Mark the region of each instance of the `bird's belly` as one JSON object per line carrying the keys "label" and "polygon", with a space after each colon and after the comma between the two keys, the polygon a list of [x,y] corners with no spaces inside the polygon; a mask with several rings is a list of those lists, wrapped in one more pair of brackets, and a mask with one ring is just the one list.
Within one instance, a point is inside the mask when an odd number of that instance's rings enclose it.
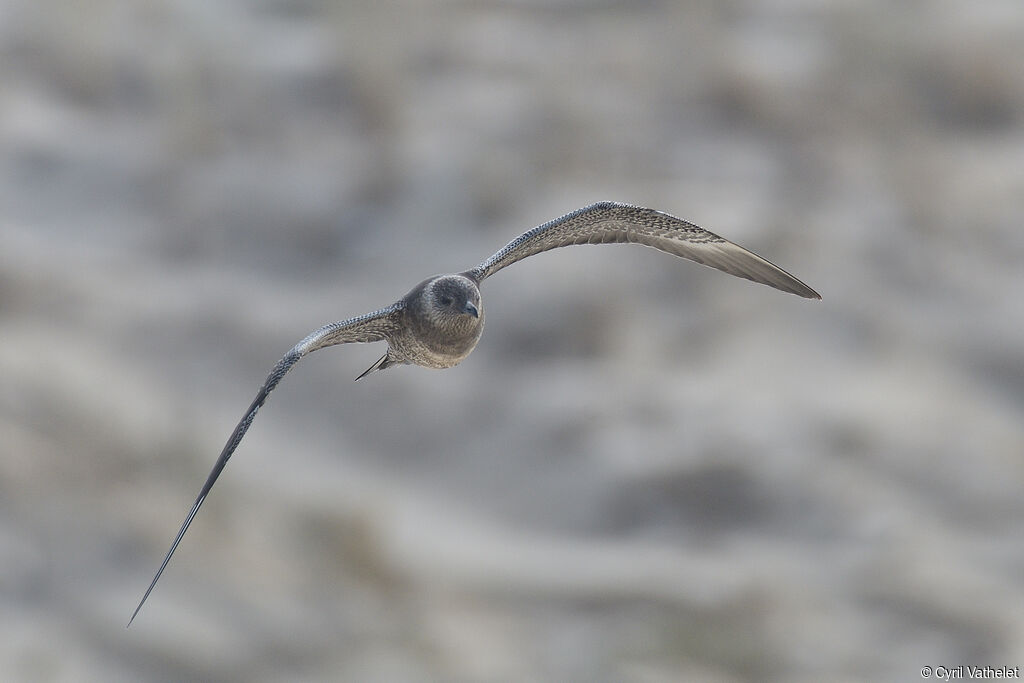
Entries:
{"label": "bird's belly", "polygon": [[478,329],[475,333],[458,339],[430,340],[421,339],[410,336],[395,344],[395,350],[405,358],[408,362],[428,368],[441,369],[453,367],[466,358],[475,347],[480,335]]}
{"label": "bird's belly", "polygon": [[424,354],[417,363],[422,366],[437,369],[443,369],[452,367],[458,364],[469,354],[467,353],[460,356],[456,356],[441,354]]}
{"label": "bird's belly", "polygon": [[472,350],[472,346],[464,350],[449,347],[440,349],[421,344],[416,344],[415,348],[405,350],[404,354],[410,362],[427,368],[441,369],[453,367],[462,361]]}

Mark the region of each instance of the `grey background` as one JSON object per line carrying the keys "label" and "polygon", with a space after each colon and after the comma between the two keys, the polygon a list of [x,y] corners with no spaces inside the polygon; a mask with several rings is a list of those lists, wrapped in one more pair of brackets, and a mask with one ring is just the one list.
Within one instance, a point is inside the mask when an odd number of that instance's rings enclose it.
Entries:
{"label": "grey background", "polygon": [[[0,1],[0,668],[6,681],[916,681],[922,665],[1024,665],[1024,303],[1024,5],[1006,2],[604,1],[263,2]],[[303,360],[271,397],[134,626],[123,627],[228,434],[274,362],[310,329],[390,303],[426,276],[470,267],[531,226],[601,198],[648,205],[684,217],[757,251],[818,288],[825,300],[811,303],[639,247],[578,247],[536,256],[486,282],[487,328],[476,353],[452,371],[400,368],[351,383],[383,350],[363,345],[330,349]]]}

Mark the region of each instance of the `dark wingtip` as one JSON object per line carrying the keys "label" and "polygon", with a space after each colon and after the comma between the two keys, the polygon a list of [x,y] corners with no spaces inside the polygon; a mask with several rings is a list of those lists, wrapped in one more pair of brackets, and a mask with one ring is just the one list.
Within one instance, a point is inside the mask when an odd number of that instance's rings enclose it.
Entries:
{"label": "dark wingtip", "polygon": [[822,297],[818,292],[801,282],[801,289],[792,292],[806,299],[821,301]]}
{"label": "dark wingtip", "polygon": [[800,294],[802,296],[809,299],[814,300],[821,300],[822,296],[818,292],[811,288],[807,285],[805,283],[801,282],[803,289]]}

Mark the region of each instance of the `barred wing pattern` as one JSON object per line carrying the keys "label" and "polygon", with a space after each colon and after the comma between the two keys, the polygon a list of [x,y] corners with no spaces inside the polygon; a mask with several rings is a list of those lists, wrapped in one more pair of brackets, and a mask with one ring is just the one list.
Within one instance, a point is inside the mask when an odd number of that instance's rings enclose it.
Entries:
{"label": "barred wing pattern", "polygon": [[519,237],[465,275],[479,282],[505,267],[534,254],[560,247],[581,244],[638,243],[756,282],[807,298],[820,299],[820,295],[800,280],[761,257],[721,237],[688,222],[665,213],[650,209],[612,202],[602,202],[585,207],[532,229]]}
{"label": "barred wing pattern", "polygon": [[313,332],[297,344],[277,363],[231,435],[214,465],[164,559],[129,621],[129,626],[142,608],[214,484],[270,393],[294,365],[304,356],[312,352],[329,346],[346,343],[361,343],[387,340],[399,330],[402,305],[400,302],[389,307],[358,317],[326,325]]}

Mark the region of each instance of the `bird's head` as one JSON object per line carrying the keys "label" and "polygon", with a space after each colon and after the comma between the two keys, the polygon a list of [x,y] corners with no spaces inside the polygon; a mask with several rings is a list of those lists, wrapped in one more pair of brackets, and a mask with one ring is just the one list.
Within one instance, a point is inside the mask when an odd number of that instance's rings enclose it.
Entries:
{"label": "bird's head", "polygon": [[461,275],[443,275],[435,278],[429,282],[424,292],[426,301],[430,309],[430,313],[438,319],[453,322],[460,321],[464,324],[469,322],[482,320],[483,310],[479,289],[473,281]]}

